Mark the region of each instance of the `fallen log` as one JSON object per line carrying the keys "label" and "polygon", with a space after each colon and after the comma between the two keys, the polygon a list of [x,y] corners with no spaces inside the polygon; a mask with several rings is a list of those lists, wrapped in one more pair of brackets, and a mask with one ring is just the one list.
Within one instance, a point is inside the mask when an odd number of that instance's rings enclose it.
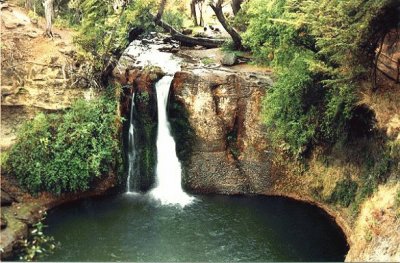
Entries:
{"label": "fallen log", "polygon": [[226,40],[224,39],[218,39],[199,37],[193,37],[185,35],[178,31],[170,25],[162,20],[163,19],[157,19],[157,17],[154,17],[154,23],[170,33],[173,40],[179,41],[182,45],[186,45],[191,46],[198,45],[203,46],[209,48],[215,48],[219,47],[223,44],[224,44]]}

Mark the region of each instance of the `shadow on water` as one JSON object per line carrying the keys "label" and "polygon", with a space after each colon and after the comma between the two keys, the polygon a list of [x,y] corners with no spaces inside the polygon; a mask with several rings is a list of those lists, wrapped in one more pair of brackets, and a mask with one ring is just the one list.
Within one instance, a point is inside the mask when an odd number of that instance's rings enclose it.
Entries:
{"label": "shadow on water", "polygon": [[196,196],[197,201],[183,208],[176,206],[163,206],[144,195],[125,195],[88,199],[59,207],[49,212],[46,233],[53,236],[61,245],[53,254],[41,259],[45,261],[343,261],[348,249],[345,237],[342,231],[324,211],[314,206],[287,198],[258,196],[249,197],[237,196]]}

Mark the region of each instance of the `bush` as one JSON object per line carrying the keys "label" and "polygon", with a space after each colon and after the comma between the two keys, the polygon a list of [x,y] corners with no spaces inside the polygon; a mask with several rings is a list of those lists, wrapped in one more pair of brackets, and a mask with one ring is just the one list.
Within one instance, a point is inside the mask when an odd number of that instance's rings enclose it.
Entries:
{"label": "bush", "polygon": [[7,163],[11,173],[16,176],[22,187],[33,193],[47,191],[57,194],[64,192],[73,192],[87,190],[94,179],[109,171],[111,167],[115,164],[116,156],[119,156],[119,150],[118,141],[115,137],[116,129],[115,103],[103,98],[88,102],[83,100],[76,102],[71,109],[61,115],[49,114],[38,114],[34,120],[27,123],[23,126],[17,137],[17,142],[11,150]]}
{"label": "bush", "polygon": [[179,30],[183,28],[184,18],[182,14],[177,11],[172,10],[168,10],[164,12],[163,19],[166,23],[170,24],[174,28]]}
{"label": "bush", "polygon": [[356,194],[357,190],[358,187],[356,182],[355,182],[350,179],[345,179],[343,180],[338,182],[335,187],[332,193],[330,198],[330,202],[337,203],[345,207],[348,207],[355,199]]}
{"label": "bush", "polygon": [[92,62],[96,70],[103,70],[105,63],[109,57],[116,53],[121,52],[128,44],[128,38],[129,32],[132,28],[139,27],[145,30],[154,30],[154,25],[150,13],[156,6],[154,0],[129,1],[124,9],[114,9],[111,1],[97,0],[80,0],[79,6],[76,6],[82,14],[81,23],[78,34],[74,39],[83,49],[85,57]]}
{"label": "bush", "polygon": [[354,124],[373,125],[373,120],[357,111],[357,93],[360,79],[366,77],[372,63],[375,49],[381,34],[393,24],[396,16],[391,10],[400,5],[396,0],[365,1],[361,0],[349,1],[327,0],[317,1],[295,0],[256,0],[246,2],[240,20],[246,20],[247,31],[243,35],[243,44],[251,49],[258,62],[273,66],[277,72],[281,72],[275,85],[267,94],[264,103],[264,121],[272,128],[270,132],[278,145],[286,144],[291,152],[296,155],[302,154],[306,149],[315,144],[331,145],[340,139],[347,139],[364,135],[358,133]]}
{"label": "bush", "polygon": [[316,118],[318,117],[317,110],[319,105],[323,99],[321,86],[314,82],[312,73],[308,69],[308,67],[303,58],[296,58],[291,65],[290,69],[282,71],[276,84],[267,93],[263,103],[263,115],[264,121],[271,131],[272,139],[275,144],[279,144],[282,139],[286,143],[288,150],[294,154],[300,154],[305,150],[304,146],[309,144],[315,135],[318,121]]}

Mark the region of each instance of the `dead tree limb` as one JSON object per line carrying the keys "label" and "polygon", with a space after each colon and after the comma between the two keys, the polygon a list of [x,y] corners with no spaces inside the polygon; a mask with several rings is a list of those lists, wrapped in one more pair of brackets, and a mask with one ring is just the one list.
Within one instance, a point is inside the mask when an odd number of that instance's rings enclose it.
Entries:
{"label": "dead tree limb", "polygon": [[161,27],[165,30],[171,34],[172,39],[173,39],[182,43],[182,44],[191,46],[196,45],[200,45],[209,48],[214,48],[219,47],[226,41],[222,39],[200,38],[192,37],[184,35],[180,32],[167,23],[162,20],[161,18],[163,14],[166,3],[167,0],[162,0],[160,4],[159,9],[156,16],[153,16],[153,20],[155,24]]}
{"label": "dead tree limb", "polygon": [[230,25],[226,19],[222,9],[223,0],[217,0],[216,3],[212,0],[209,5],[213,10],[217,18],[221,24],[231,37],[233,41],[234,45],[234,48],[238,50],[243,50],[242,39],[239,33]]}
{"label": "dead tree limb", "polygon": [[198,45],[203,46],[209,48],[214,48],[219,47],[226,41],[223,39],[216,39],[208,38],[196,37],[192,37],[184,35],[172,27],[172,26],[165,22],[161,19],[157,20],[155,16],[154,21],[155,23],[171,34],[172,39],[173,39],[180,42],[184,45],[190,45],[188,46]]}

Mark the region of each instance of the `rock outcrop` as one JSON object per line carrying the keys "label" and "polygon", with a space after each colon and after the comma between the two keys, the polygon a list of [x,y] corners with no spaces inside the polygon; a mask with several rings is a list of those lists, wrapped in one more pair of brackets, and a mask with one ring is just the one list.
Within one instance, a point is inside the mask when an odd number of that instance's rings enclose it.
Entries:
{"label": "rock outcrop", "polygon": [[31,119],[39,112],[57,112],[69,107],[73,101],[79,98],[88,98],[92,96],[92,91],[88,89],[88,78],[85,66],[75,61],[72,40],[72,33],[67,30],[59,30],[55,28],[55,33],[60,37],[49,39],[42,36],[44,20],[40,19],[39,23],[33,23],[24,10],[10,4],[2,8],[1,23],[1,52],[1,103],[2,107],[1,122],[1,132],[0,147],[2,151],[6,151],[14,144],[17,131],[24,121]]}
{"label": "rock outcrop", "polygon": [[[268,144],[266,140],[265,132],[260,120],[261,110],[261,99],[267,87],[272,83],[268,76],[256,76],[250,73],[234,74],[217,69],[212,71],[207,70],[180,72],[176,73],[171,89],[170,108],[182,108],[185,112],[186,127],[176,127],[174,119],[184,117],[176,114],[170,117],[173,133],[189,138],[191,142],[186,146],[191,148],[190,152],[185,149],[180,149],[179,145],[181,145],[179,136],[175,136],[178,143],[178,157],[184,161],[184,173],[183,178],[185,187],[195,192],[226,193],[233,194],[262,192],[273,179],[269,171]],[[180,130],[185,129],[192,135],[183,134]]]}
{"label": "rock outcrop", "polygon": [[[88,99],[97,95],[88,87],[90,81],[89,68],[76,60],[74,48],[72,41],[72,31],[54,28],[55,38],[51,39],[43,37],[44,18],[30,19],[27,15],[27,11],[10,3],[6,4],[1,3],[1,125],[0,148],[2,153],[8,151],[15,142],[17,132],[25,121],[34,118],[36,114],[41,112],[50,113],[61,112],[69,107],[75,100],[84,98]],[[114,174],[103,177],[101,182],[97,182],[94,190],[80,193],[74,193],[56,196],[44,192],[37,197],[33,197],[21,190],[13,177],[8,176],[2,168],[1,181],[1,237],[0,241],[1,259],[9,258],[22,239],[27,238],[29,227],[41,219],[45,210],[62,203],[90,196],[103,194],[109,189],[116,185],[117,180]]]}
{"label": "rock outcrop", "polygon": [[[135,190],[146,191],[151,188],[155,181],[156,154],[157,122],[157,100],[155,88],[155,84],[164,74],[159,67],[131,68],[129,67],[125,69],[116,68],[113,73],[115,81],[123,86],[123,94],[121,98],[120,107],[121,114],[125,119],[123,134],[125,134],[124,138],[128,138],[127,134],[129,130],[130,115],[132,114],[133,118],[133,122],[136,131],[135,135],[135,141],[140,141],[141,143],[134,146],[138,154],[136,166],[139,170],[135,172],[140,176],[135,176]],[[134,98],[134,107],[131,108],[132,98]],[[125,148],[128,149],[127,142],[124,140]],[[127,152],[126,159],[128,159]]]}

